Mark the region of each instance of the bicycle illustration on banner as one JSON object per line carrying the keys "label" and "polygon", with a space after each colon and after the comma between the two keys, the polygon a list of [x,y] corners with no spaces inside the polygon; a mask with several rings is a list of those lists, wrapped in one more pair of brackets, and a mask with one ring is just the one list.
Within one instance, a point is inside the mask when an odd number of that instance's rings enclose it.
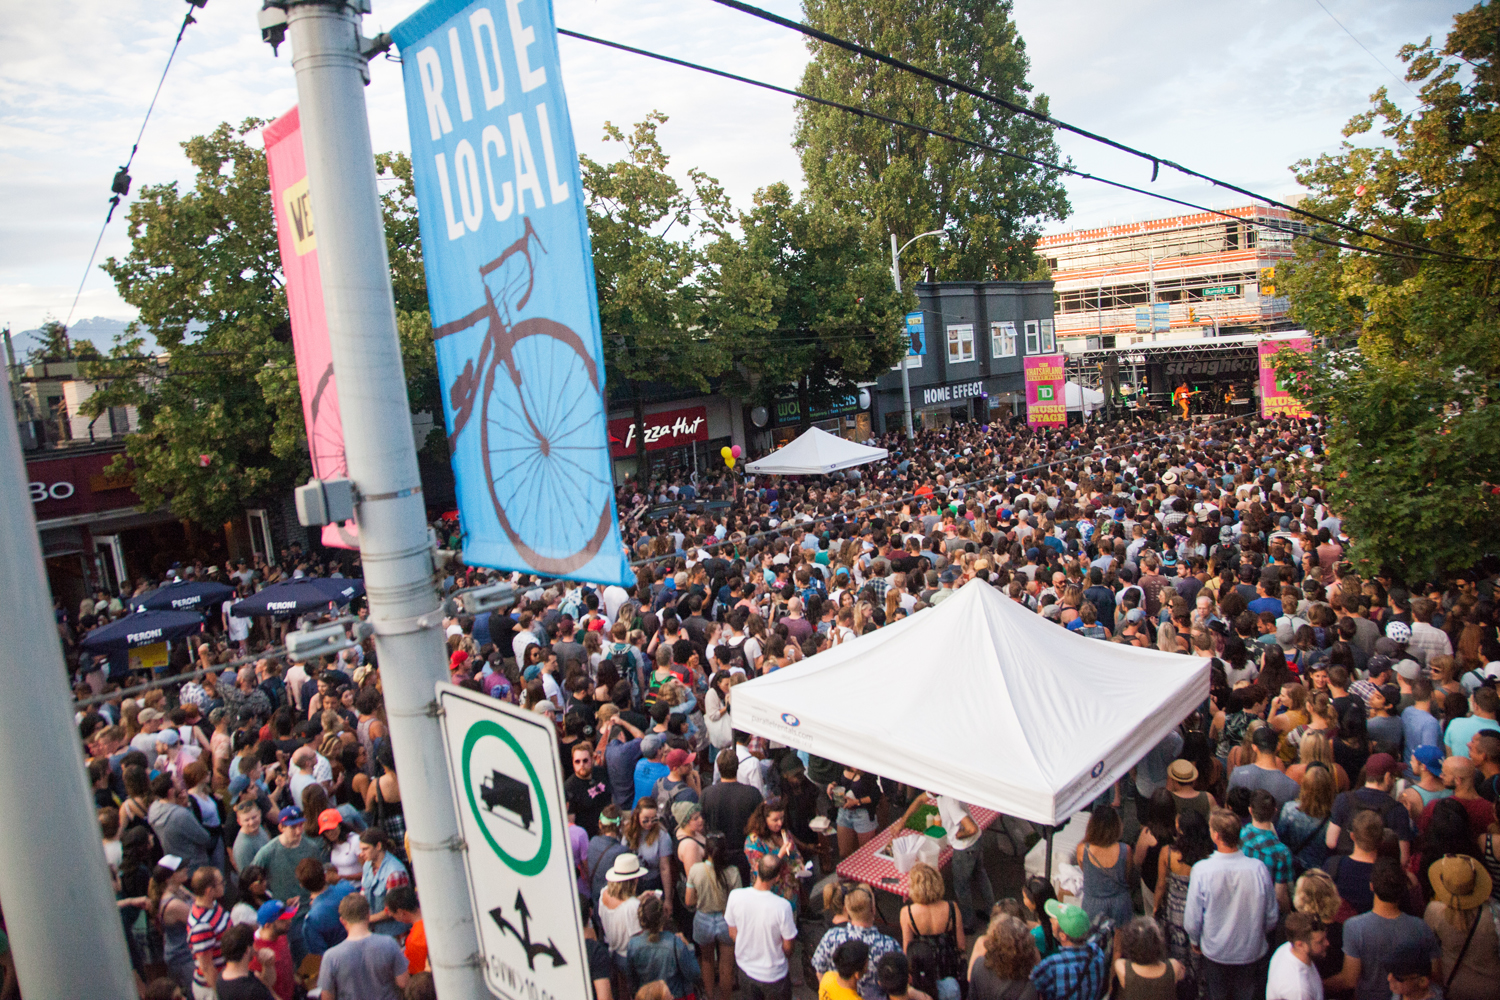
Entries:
{"label": "bicycle illustration on banner", "polygon": [[[310,432],[308,444],[314,475],[322,479],[338,479],[347,477],[347,462],[333,365],[330,360],[319,380],[310,407]],[[357,526],[353,520],[324,527],[336,531],[339,540],[351,548],[358,549]],[[325,545],[330,543],[325,533]]]}
{"label": "bicycle illustration on banner", "polygon": [[478,270],[485,303],[465,316],[435,328],[436,341],[487,323],[481,346],[448,387],[452,418],[449,446],[452,453],[479,405],[480,456],[491,502],[503,532],[528,565],[539,573],[566,574],[592,561],[612,529],[612,501],[601,372],[583,340],[573,329],[545,317],[515,318],[531,299],[539,269],[532,247],[544,256],[547,251],[528,218],[522,236]]}

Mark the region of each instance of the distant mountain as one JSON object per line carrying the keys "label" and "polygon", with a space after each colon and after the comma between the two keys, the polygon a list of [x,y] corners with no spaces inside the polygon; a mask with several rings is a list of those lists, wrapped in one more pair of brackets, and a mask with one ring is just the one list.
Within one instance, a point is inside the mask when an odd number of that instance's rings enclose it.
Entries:
{"label": "distant mountain", "polygon": [[[115,337],[126,330],[129,321],[103,317],[94,317],[76,321],[69,329],[70,338],[76,341],[82,339],[90,340],[102,353],[108,354],[113,346]],[[39,329],[33,329],[14,334],[14,344],[18,362],[22,361],[28,352],[40,345]],[[142,350],[153,354],[159,349],[153,337],[146,333]]]}

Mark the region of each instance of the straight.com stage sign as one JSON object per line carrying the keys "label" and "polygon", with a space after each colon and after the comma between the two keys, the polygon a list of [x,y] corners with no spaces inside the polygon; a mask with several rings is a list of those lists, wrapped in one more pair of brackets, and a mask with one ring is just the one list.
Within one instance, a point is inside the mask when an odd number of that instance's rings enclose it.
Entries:
{"label": "straight.com stage sign", "polygon": [[446,421],[465,538],[465,561],[478,565],[606,583],[633,581],[616,526],[605,409],[605,375],[584,197],[560,70],[551,6],[546,0],[434,0],[392,30],[401,53],[422,241]]}

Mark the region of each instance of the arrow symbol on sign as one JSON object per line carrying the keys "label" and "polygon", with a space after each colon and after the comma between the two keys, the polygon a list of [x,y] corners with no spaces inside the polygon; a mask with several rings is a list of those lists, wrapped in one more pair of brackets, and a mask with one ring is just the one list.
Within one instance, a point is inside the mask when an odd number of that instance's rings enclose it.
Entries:
{"label": "arrow symbol on sign", "polygon": [[535,972],[535,961],[538,955],[546,955],[552,959],[552,968],[563,967],[566,963],[561,953],[550,937],[545,944],[532,942],[529,925],[530,913],[522,892],[518,890],[514,908],[519,915],[521,926],[519,930],[507,919],[503,916],[503,908],[498,907],[489,911],[490,916],[504,932],[510,932],[526,951],[529,968]]}

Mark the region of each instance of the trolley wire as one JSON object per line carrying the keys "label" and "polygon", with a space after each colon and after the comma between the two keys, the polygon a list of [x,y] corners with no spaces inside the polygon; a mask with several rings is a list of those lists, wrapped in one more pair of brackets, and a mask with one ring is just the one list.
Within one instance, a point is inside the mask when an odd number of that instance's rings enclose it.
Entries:
{"label": "trolley wire", "polygon": [[[1363,253],[1410,261],[1425,261],[1429,258],[1358,245],[1311,233],[1297,233],[1277,223],[1237,216],[1227,212],[1086,172],[1070,166],[1045,160],[859,107],[659,53],[559,27],[560,34],[775,92],[956,143],[999,156],[1017,160],[1194,210],[1277,233],[1304,237],[1318,243]],[[1477,258],[1465,258],[1461,261],[1440,258],[1445,262],[1487,262]]]}
{"label": "trolley wire", "polygon": [[164,85],[167,76],[188,26],[197,23],[192,11],[205,7],[207,0],[187,0],[188,9],[180,26],[166,62],[126,162],[115,174],[111,186],[112,196],[109,200],[109,209],[93,248],[63,326],[70,324],[91,271],[103,238],[122,199],[128,195],[132,179],[129,171]]}
{"label": "trolley wire", "polygon": [[1248,189],[1056,118],[1048,114],[930,71],[803,23],[782,17],[739,0],[711,0],[717,3],[894,68],[926,79],[941,86],[956,90],[1002,108],[1145,160],[1152,164],[1152,181],[1156,180],[1160,166],[1167,166],[1183,174],[1342,230],[1420,253],[1456,262],[1475,263],[1494,263],[1495,258],[1482,258],[1424,246],[1387,236],[1262,195]]}

